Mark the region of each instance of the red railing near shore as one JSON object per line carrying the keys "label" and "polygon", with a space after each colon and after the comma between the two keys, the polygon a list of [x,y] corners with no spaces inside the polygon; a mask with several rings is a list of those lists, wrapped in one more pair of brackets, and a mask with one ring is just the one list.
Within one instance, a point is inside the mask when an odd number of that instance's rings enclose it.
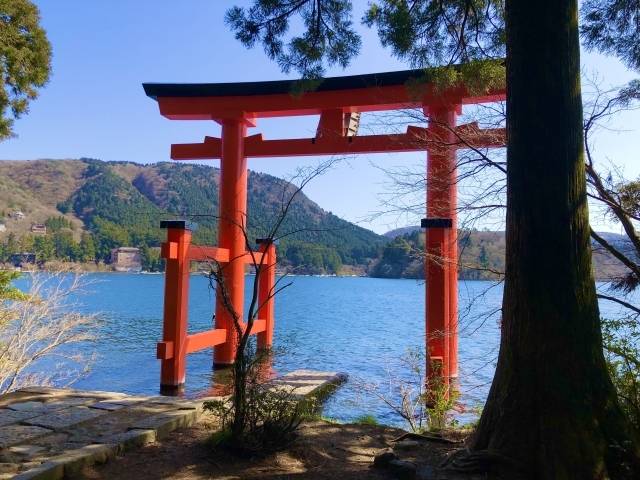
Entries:
{"label": "red railing near shore", "polygon": [[236,344],[236,331],[232,328],[217,328],[193,334],[188,334],[188,303],[191,262],[213,262],[222,263],[241,262],[243,267],[247,264],[261,265],[258,281],[258,317],[254,322],[251,330],[251,334],[258,334],[258,348],[270,348],[273,341],[274,319],[274,298],[276,253],[275,246],[272,242],[261,243],[257,252],[247,252],[241,257],[230,259],[229,249],[215,247],[192,245],[191,240],[195,224],[182,220],[161,221],[161,228],[167,229],[167,241],[161,246],[161,255],[166,261],[165,276],[163,330],[162,340],[157,345],[157,358],[161,360],[161,390],[165,392],[179,391],[185,383],[187,354],[218,346]]}

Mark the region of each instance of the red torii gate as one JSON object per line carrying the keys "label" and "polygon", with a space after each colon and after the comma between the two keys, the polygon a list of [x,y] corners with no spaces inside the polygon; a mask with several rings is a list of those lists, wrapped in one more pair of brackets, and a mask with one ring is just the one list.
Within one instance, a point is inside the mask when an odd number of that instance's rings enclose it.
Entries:
{"label": "red torii gate", "polygon": [[[161,115],[173,120],[214,120],[222,126],[222,138],[206,137],[202,143],[171,145],[171,158],[175,160],[221,159],[219,230],[219,248],[205,247],[219,261],[246,257],[245,238],[239,226],[245,224],[247,208],[247,158],[395,152],[427,151],[427,217],[421,224],[427,229],[426,292],[426,335],[429,360],[447,381],[458,374],[457,349],[458,294],[457,197],[456,153],[458,149],[503,147],[505,143],[504,129],[480,129],[476,124],[456,125],[463,105],[504,101],[505,89],[495,90],[483,95],[473,95],[462,86],[441,90],[424,81],[427,70],[405,71],[327,78],[312,92],[294,95],[295,81],[279,81],[207,84],[144,84],[145,94],[158,101]],[[179,388],[184,382],[185,357],[188,352],[215,346],[215,364],[230,364],[234,361],[235,341],[232,318],[217,298],[215,330],[187,336],[186,299],[188,291],[183,281],[174,281],[178,274],[170,275],[181,257],[183,276],[188,271],[189,247],[179,247],[190,236],[186,223],[176,225],[167,224],[169,240],[162,251],[167,261],[163,342],[158,345],[158,358],[163,359],[161,385],[166,388]],[[356,136],[360,112],[422,108],[429,119],[428,128],[408,127],[406,133]],[[247,128],[256,126],[257,118],[320,115],[315,138],[266,140],[259,134],[247,136]],[[229,263],[224,275],[235,310],[243,316],[245,261]],[[269,319],[255,327],[263,346],[272,345],[273,307],[271,303]],[[181,256],[176,254],[180,248],[186,248]],[[275,250],[270,258],[275,262]]]}

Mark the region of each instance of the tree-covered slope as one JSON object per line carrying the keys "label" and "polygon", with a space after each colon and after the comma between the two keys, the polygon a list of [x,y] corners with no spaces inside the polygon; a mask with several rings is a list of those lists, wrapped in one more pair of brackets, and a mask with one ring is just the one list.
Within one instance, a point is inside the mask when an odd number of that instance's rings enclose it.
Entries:
{"label": "tree-covered slope", "polygon": [[[92,159],[81,160],[14,162],[0,163],[0,178],[5,170],[13,191],[20,189],[29,201],[20,202],[14,194],[3,206],[7,215],[13,210],[22,209],[28,218],[20,224],[43,223],[52,216],[52,211],[67,218],[73,227],[65,235],[79,242],[82,230],[89,232],[94,240],[97,259],[106,261],[111,249],[118,246],[139,246],[148,249],[159,245],[165,235],[159,228],[160,219],[182,217],[193,219],[199,225],[193,239],[198,244],[215,244],[217,240],[219,169],[203,165],[168,163],[142,165],[129,162],[104,162]],[[279,249],[281,259],[291,267],[314,273],[337,273],[343,265],[366,265],[376,257],[386,240],[381,236],[343,220],[324,210],[301,193],[296,197],[279,232],[283,236]],[[280,211],[283,199],[287,201],[292,191],[291,185],[281,179],[265,174],[249,172],[248,227],[250,238],[259,237],[272,226]],[[28,235],[24,228],[19,233],[18,237]],[[41,191],[45,185],[47,190],[54,190],[55,194]],[[17,223],[10,225],[10,230],[19,228]]]}
{"label": "tree-covered slope", "polygon": [[[459,232],[459,278],[469,280],[492,280],[500,278],[505,269],[505,232],[468,230]],[[374,277],[389,278],[424,278],[424,232],[418,227],[409,227],[394,230],[384,235],[394,239],[383,248],[379,259],[373,265],[369,273]],[[625,267],[615,258],[592,242],[594,272],[598,280],[607,281],[618,278],[625,272]],[[622,252],[629,248],[628,240],[625,236],[609,233],[601,233]]]}
{"label": "tree-covered slope", "polygon": [[[0,262],[6,261],[16,252],[35,252],[40,260],[108,261],[111,249],[120,246],[141,246],[147,268],[160,268],[157,248],[166,234],[158,227],[161,219],[180,217],[190,218],[199,225],[194,237],[195,243],[215,245],[217,241],[219,169],[197,164],[163,163],[144,165],[128,162],[106,162],[90,159],[75,160],[0,161],[0,221],[7,229],[0,232]],[[293,204],[280,230],[279,256],[284,266],[306,273],[337,273],[349,266],[349,270],[385,278],[423,278],[424,235],[419,227],[402,228],[381,236],[343,220],[324,210],[305,196],[303,191]],[[482,280],[497,277],[496,273],[504,270],[504,232],[467,231],[460,234],[461,278]],[[249,172],[248,221],[250,238],[259,238],[272,224],[292,186],[283,180],[263,173]],[[594,262],[597,277],[604,280],[620,276],[620,263],[610,255],[595,249]],[[47,224],[47,236],[32,235],[30,228],[33,223]],[[603,233],[609,241],[617,244],[625,238]],[[16,211],[24,212],[25,218],[19,221],[9,216]]]}

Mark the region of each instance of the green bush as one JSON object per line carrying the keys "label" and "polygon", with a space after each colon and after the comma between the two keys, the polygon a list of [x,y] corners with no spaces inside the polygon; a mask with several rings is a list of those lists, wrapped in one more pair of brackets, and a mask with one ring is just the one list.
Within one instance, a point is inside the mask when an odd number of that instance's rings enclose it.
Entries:
{"label": "green bush", "polygon": [[380,399],[388,407],[406,422],[406,427],[414,433],[423,433],[429,431],[438,431],[455,427],[459,424],[452,412],[458,397],[458,393],[455,388],[444,381],[438,371],[438,364],[432,362],[429,369],[431,373],[427,375],[426,367],[428,359],[422,349],[409,349],[400,359],[403,371],[402,375],[391,375],[384,383],[384,388],[379,384],[361,386]]}
{"label": "green bush", "polygon": [[221,420],[222,430],[214,435],[211,440],[213,445],[217,447],[226,447],[238,452],[257,453],[264,453],[278,450],[287,447],[296,437],[296,432],[304,419],[308,418],[309,412],[315,409],[315,403],[310,400],[300,400],[291,389],[286,389],[270,384],[262,384],[252,381],[247,385],[246,394],[245,425],[240,437],[232,435],[232,428],[236,416],[233,402],[231,397],[224,399],[208,401],[204,403],[203,408],[215,415]]}
{"label": "green bush", "polygon": [[276,451],[289,445],[296,437],[296,433],[301,423],[317,412],[318,398],[302,397],[296,393],[294,388],[269,379],[268,374],[274,353],[273,350],[258,350],[254,340],[245,345],[244,350],[239,349],[231,373],[232,392],[228,397],[205,402],[202,407],[218,417],[221,423],[221,432],[211,440],[214,445],[230,449],[237,452],[250,454]]}
{"label": "green bush", "polygon": [[366,414],[360,416],[355,419],[354,423],[361,425],[379,425],[379,423],[375,417],[376,416],[374,416],[370,414]]}
{"label": "green bush", "polygon": [[458,426],[459,422],[451,413],[459,397],[459,391],[446,384],[438,370],[439,366],[431,362],[431,368],[435,373],[429,376],[427,383],[427,388],[422,400],[425,406],[425,411],[427,418],[427,431],[436,432],[450,428],[454,428]]}

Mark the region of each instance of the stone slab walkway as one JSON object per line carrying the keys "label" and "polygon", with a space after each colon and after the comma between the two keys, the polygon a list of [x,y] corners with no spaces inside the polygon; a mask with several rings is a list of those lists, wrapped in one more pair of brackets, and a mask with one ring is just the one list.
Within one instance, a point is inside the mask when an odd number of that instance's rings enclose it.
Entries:
{"label": "stone slab walkway", "polygon": [[[0,480],[12,478],[20,480],[31,479],[55,480],[76,475],[84,465],[103,462],[127,450],[161,439],[175,429],[190,426],[197,420],[202,410],[203,402],[212,398],[189,399],[157,396],[133,396],[120,393],[34,387],[21,390],[0,396]],[[312,395],[321,396],[345,380],[344,375],[299,369],[273,381],[278,388],[288,388],[301,397]]]}

